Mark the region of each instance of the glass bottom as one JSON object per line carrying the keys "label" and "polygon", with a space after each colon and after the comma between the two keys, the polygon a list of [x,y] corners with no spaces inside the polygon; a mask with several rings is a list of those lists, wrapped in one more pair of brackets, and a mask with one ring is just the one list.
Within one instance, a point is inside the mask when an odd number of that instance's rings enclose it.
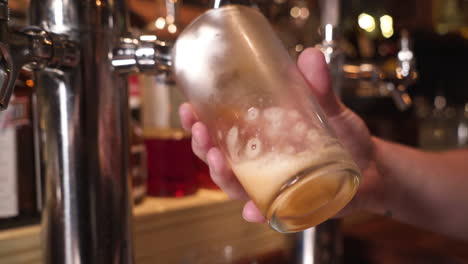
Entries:
{"label": "glass bottom", "polygon": [[332,217],[345,207],[352,198],[358,189],[360,176],[358,169],[353,166],[345,166],[344,164],[334,163],[333,164],[319,167],[315,167],[300,173],[290,179],[281,189],[279,193],[273,201],[267,211],[267,218],[272,229],[282,233],[299,232],[317,225]]}

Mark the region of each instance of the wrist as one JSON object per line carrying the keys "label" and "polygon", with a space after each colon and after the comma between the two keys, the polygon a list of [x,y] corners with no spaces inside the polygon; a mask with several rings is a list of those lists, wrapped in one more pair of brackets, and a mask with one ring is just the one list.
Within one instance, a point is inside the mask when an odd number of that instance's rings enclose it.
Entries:
{"label": "wrist", "polygon": [[387,144],[391,144],[375,136],[371,136],[372,147],[373,149],[370,161],[369,166],[365,171],[363,177],[366,177],[370,183],[367,201],[364,209],[376,214],[391,216],[395,209],[391,198],[395,195],[395,191],[391,173],[387,168],[389,168],[385,154],[388,150]]}
{"label": "wrist", "polygon": [[378,214],[390,216],[397,218],[401,218],[406,213],[406,204],[409,202],[408,197],[408,184],[413,181],[407,177],[407,173],[412,170],[417,166],[417,162],[414,158],[416,150],[410,148],[396,143],[389,142],[377,137],[371,137],[374,149],[373,154],[373,159],[375,166],[376,181],[374,193],[374,197],[373,212]]}

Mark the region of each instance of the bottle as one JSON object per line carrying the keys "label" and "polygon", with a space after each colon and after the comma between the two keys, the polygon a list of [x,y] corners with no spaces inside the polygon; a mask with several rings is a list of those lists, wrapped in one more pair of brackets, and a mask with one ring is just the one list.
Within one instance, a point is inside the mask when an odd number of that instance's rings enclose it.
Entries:
{"label": "bottle", "polygon": [[10,105],[8,109],[0,113],[0,224],[0,228],[6,228],[19,226],[38,222],[40,217],[39,210],[41,207],[41,183],[35,170],[34,136],[32,107],[33,93],[33,87],[34,83],[29,73],[22,72],[16,85],[14,94]]}
{"label": "bottle", "polygon": [[147,76],[143,77],[146,83],[143,92],[143,123],[145,144],[148,152],[148,194],[154,196],[168,196],[179,197],[189,195],[195,193],[198,188],[198,184],[197,177],[199,173],[199,164],[191,149],[191,135],[182,129],[178,115],[178,108],[185,100],[176,86],[175,82],[170,73],[164,73],[157,76]]}
{"label": "bottle", "polygon": [[[145,142],[148,153],[148,194],[154,196],[166,196],[179,197],[194,194],[198,189],[201,182],[205,185],[214,188],[215,184],[211,184],[207,167],[193,153],[191,149],[191,135],[182,129],[178,115],[178,108],[185,100],[177,87],[171,71],[154,76],[142,76],[143,84],[143,127]],[[181,1],[165,0],[165,16],[158,17],[147,29],[168,43],[174,43],[183,28],[179,14]]]}
{"label": "bottle", "polygon": [[197,167],[197,179],[199,187],[199,188],[215,190],[219,190],[219,187],[216,185],[212,179],[209,171],[209,167],[200,159],[196,157],[195,156]]}

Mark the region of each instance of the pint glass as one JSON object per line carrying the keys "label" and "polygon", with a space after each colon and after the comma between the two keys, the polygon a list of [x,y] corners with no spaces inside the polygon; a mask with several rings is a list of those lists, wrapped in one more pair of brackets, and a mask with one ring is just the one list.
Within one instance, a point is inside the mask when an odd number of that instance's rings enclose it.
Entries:
{"label": "pint glass", "polygon": [[205,123],[214,142],[222,151],[240,182],[274,229],[281,232],[291,232],[300,231],[316,225],[333,216],[351,200],[359,185],[360,171],[327,124],[326,118],[313,96],[306,82],[264,16],[254,9],[242,6],[229,5],[218,9],[209,10],[198,18],[184,30],[177,41],[173,52],[175,72],[178,84],[192,105],[198,118]]}

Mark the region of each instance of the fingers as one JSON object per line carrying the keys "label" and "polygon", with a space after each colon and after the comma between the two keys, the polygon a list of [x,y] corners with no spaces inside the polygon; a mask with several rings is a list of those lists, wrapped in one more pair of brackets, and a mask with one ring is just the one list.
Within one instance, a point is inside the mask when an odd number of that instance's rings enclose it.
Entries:
{"label": "fingers", "polygon": [[244,219],[249,222],[257,222],[262,223],[266,222],[266,220],[258,208],[254,203],[253,201],[248,201],[244,206],[242,214]]}
{"label": "fingers", "polygon": [[197,117],[196,117],[192,107],[189,103],[183,103],[179,108],[179,114],[182,126],[186,131],[192,132],[192,147],[194,154],[206,163],[206,154],[209,149],[213,147],[209,134],[207,127],[203,123],[199,122]]}
{"label": "fingers", "polygon": [[200,122],[196,122],[192,127],[191,132],[192,130],[192,147],[194,154],[206,163],[207,162],[206,155],[209,149],[211,149],[213,146],[211,139],[209,135],[208,129],[204,124]]}
{"label": "fingers", "polygon": [[209,134],[208,128],[202,123],[197,121],[197,119],[190,104],[186,103],[179,108],[179,113],[183,127],[187,130],[192,132],[192,149],[195,155],[209,165],[211,177],[212,177],[214,182],[233,199],[248,199],[248,196],[232,171],[228,166],[226,161],[223,155],[219,149],[214,147]]}
{"label": "fingers", "polygon": [[[249,199],[248,195],[245,190],[239,182],[237,178],[233,173],[231,169],[228,167],[223,155],[218,148],[211,148],[207,154],[207,160],[210,170],[210,174],[214,182],[232,199]],[[242,215],[245,220],[251,222],[255,222],[262,223],[266,222],[266,221],[261,212],[255,204],[250,200],[245,204]]]}
{"label": "fingers", "polygon": [[179,108],[179,114],[182,126],[186,131],[190,131],[192,127],[198,120],[196,117],[192,107],[189,103],[183,103]]}
{"label": "fingers", "polygon": [[207,160],[210,170],[210,174],[214,182],[232,199],[248,199],[248,196],[244,189],[232,171],[228,166],[226,161],[221,151],[217,148],[211,148],[207,154]]}
{"label": "fingers", "polygon": [[298,60],[298,65],[299,69],[305,78],[312,90],[322,108],[329,117],[332,117],[340,114],[345,108],[333,91],[331,79],[325,59],[321,51],[313,48],[308,48],[302,52]]}

